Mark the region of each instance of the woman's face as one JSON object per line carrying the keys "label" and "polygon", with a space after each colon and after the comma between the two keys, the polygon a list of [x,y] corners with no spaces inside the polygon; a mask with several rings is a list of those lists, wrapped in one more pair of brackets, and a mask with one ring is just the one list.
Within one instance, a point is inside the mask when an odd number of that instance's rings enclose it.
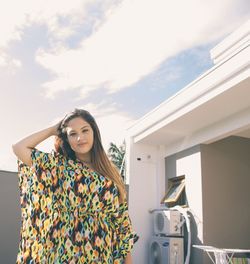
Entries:
{"label": "woman's face", "polygon": [[72,149],[75,153],[77,158],[78,157],[83,157],[87,154],[89,154],[89,153],[92,148],[94,141],[94,134],[93,130],[89,124],[84,119],[80,117],[76,117],[69,121],[67,125],[66,130],[68,141]]}

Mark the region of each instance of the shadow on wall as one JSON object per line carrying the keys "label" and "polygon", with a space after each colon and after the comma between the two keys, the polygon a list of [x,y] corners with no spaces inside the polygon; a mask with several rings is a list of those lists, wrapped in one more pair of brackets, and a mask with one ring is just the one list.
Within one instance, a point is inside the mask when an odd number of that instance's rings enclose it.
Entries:
{"label": "shadow on wall", "polygon": [[[198,259],[200,263],[206,264],[211,263],[208,257],[204,252],[198,249],[192,247],[192,245],[201,245],[203,244],[201,240],[198,237],[197,225],[191,223],[195,223],[195,221],[194,217],[191,213],[189,214],[191,226],[191,250],[190,263],[194,263],[198,261]],[[184,249],[185,253],[185,257],[187,253],[187,238],[188,236],[186,228],[184,230],[184,235],[185,247]]]}
{"label": "shadow on wall", "polygon": [[20,200],[17,172],[12,172],[0,170],[0,263],[15,263],[18,251],[18,247],[20,238],[21,218],[21,213]]}

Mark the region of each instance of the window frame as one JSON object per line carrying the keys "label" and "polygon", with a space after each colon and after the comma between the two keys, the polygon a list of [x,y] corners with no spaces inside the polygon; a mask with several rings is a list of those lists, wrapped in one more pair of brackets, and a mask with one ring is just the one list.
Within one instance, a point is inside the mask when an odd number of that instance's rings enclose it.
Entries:
{"label": "window frame", "polygon": [[179,176],[169,179],[168,184],[169,182],[168,189],[161,202],[162,203],[176,203],[180,197],[185,188],[185,175],[181,175],[183,176]]}

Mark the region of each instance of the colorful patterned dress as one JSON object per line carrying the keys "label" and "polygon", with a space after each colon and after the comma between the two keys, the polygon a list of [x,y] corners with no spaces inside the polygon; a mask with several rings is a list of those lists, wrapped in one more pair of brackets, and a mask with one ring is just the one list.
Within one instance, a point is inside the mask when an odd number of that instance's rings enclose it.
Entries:
{"label": "colorful patterned dress", "polygon": [[32,159],[32,165],[30,168],[18,160],[18,168],[20,195],[22,225],[21,226],[19,247],[16,264],[26,263],[31,264],[39,263],[44,264],[74,264],[105,264],[119,264],[124,263],[124,259],[127,254],[133,247],[137,234],[133,231],[131,221],[128,212],[128,208],[127,201],[121,204],[118,199],[118,188],[113,182],[87,166],[78,160],[74,161],[63,156],[53,151],[50,153],[45,153],[34,148],[31,155]]}

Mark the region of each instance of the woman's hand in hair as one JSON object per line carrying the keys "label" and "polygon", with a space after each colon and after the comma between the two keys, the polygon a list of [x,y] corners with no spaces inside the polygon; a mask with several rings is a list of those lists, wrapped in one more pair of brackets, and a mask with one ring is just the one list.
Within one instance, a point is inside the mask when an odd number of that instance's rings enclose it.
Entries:
{"label": "woman's hand in hair", "polygon": [[63,120],[60,121],[54,125],[52,127],[52,132],[54,136],[58,136],[60,133],[59,129],[61,125],[62,121]]}

